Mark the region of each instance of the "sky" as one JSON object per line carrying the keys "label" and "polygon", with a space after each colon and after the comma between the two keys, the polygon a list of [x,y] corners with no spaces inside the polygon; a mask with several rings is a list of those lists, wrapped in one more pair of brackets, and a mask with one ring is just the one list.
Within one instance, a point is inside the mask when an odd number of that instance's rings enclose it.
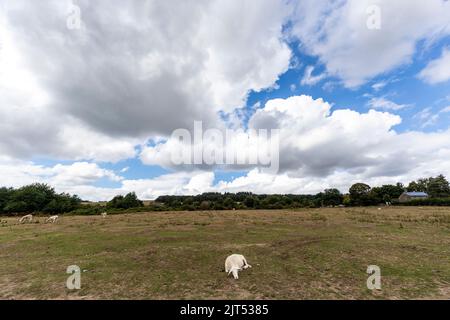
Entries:
{"label": "sky", "polygon": [[[87,200],[109,200],[115,195],[135,191],[141,199],[153,199],[164,194],[196,194],[204,192],[236,192],[309,194],[335,187],[345,193],[354,182],[365,182],[372,186],[408,181],[440,174],[450,175],[450,0],[339,0],[335,1],[291,0],[120,0],[42,0],[0,0],[0,186],[17,187],[36,182],[48,183],[58,191],[76,194]],[[202,144],[212,150],[235,151],[248,159],[262,150],[277,151],[277,170],[267,170],[267,163],[199,163],[175,163],[173,157],[197,145],[195,141],[181,140],[173,133],[182,130],[195,136],[196,123],[201,123],[203,132],[223,133],[223,140],[205,138]],[[275,135],[260,136],[256,143],[245,144],[254,130],[267,130]]]}

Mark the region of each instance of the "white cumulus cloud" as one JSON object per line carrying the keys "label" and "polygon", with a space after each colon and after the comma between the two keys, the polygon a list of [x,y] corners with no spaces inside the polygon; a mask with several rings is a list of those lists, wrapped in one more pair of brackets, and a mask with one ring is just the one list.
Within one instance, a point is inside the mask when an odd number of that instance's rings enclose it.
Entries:
{"label": "white cumulus cloud", "polygon": [[[347,87],[358,87],[376,76],[390,71],[402,65],[410,63],[415,52],[417,43],[421,40],[436,41],[449,34],[450,30],[448,23],[450,15],[450,2],[442,0],[430,0],[425,3],[421,0],[367,0],[327,1],[304,0],[296,2],[296,10],[293,16],[293,22],[292,35],[301,41],[301,48],[308,53],[319,57],[320,61],[325,65],[328,73],[341,78]],[[378,6],[381,20],[380,29],[371,29],[367,27],[367,22],[373,13],[367,10],[373,5]]]}
{"label": "white cumulus cloud", "polygon": [[384,97],[374,97],[369,100],[368,105],[370,107],[376,109],[378,109],[396,111],[409,107],[411,105],[405,104],[398,104]]}
{"label": "white cumulus cloud", "polygon": [[427,66],[419,73],[419,78],[430,84],[435,84],[444,82],[450,79],[450,48],[445,48],[442,53],[442,55],[438,58],[429,62]]}

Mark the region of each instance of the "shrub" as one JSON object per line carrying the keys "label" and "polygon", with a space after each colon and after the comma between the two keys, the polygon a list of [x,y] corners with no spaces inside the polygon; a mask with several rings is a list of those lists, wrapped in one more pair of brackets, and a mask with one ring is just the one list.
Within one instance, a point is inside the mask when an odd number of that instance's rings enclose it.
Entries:
{"label": "shrub", "polygon": [[108,208],[123,209],[135,208],[139,207],[143,207],[143,202],[137,198],[136,193],[132,192],[124,196],[120,195],[116,196],[110,201],[108,202],[107,206]]}
{"label": "shrub", "polygon": [[68,194],[64,194],[55,195],[54,199],[50,201],[47,205],[43,210],[44,212],[49,213],[63,213],[72,211],[79,207],[81,200],[78,196],[72,196]]}
{"label": "shrub", "polygon": [[0,213],[5,214],[35,212],[60,213],[68,212],[74,210],[79,206],[81,201],[77,196],[73,196],[64,193],[60,194],[56,193],[53,188],[45,184],[36,183],[16,189],[0,188]]}
{"label": "shrub", "polygon": [[450,206],[450,198],[430,198],[426,199],[417,199],[404,203],[399,203],[399,205],[408,206]]}

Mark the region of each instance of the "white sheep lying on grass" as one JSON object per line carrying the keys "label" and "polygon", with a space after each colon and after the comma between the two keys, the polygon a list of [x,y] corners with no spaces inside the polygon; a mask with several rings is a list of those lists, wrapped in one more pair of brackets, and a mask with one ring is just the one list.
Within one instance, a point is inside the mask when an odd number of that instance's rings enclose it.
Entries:
{"label": "white sheep lying on grass", "polygon": [[33,218],[34,217],[30,214],[29,214],[27,215],[26,215],[22,217],[19,219],[19,223],[32,222]]}
{"label": "white sheep lying on grass", "polygon": [[248,264],[244,256],[240,254],[232,254],[226,258],[225,265],[225,272],[229,273],[228,274],[228,275],[233,274],[234,279],[238,279],[238,271],[241,271],[248,268],[251,268],[251,265]]}
{"label": "white sheep lying on grass", "polygon": [[101,215],[103,218],[106,218],[107,214],[107,212],[102,212]]}
{"label": "white sheep lying on grass", "polygon": [[46,219],[45,223],[55,223],[58,219],[59,218],[58,215],[53,215],[55,216],[51,216],[47,219]]}

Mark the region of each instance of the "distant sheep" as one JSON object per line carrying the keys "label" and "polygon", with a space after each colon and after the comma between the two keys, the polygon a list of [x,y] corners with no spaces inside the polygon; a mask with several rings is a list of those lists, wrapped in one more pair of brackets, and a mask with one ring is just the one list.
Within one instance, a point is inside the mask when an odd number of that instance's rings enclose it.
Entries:
{"label": "distant sheep", "polygon": [[51,216],[47,219],[46,219],[45,223],[53,223],[57,222],[58,218],[59,218],[58,215],[53,215],[55,216]]}
{"label": "distant sheep", "polygon": [[27,215],[26,215],[22,217],[19,219],[19,223],[32,222],[33,218],[34,217],[30,214],[29,214]]}
{"label": "distant sheep", "polygon": [[228,275],[233,274],[234,279],[238,279],[238,272],[251,267],[252,266],[248,264],[245,257],[243,255],[237,254],[232,254],[226,258],[225,265],[225,272],[229,273],[228,274]]}
{"label": "distant sheep", "polygon": [[107,212],[102,212],[101,215],[103,218],[106,218],[107,214]]}

